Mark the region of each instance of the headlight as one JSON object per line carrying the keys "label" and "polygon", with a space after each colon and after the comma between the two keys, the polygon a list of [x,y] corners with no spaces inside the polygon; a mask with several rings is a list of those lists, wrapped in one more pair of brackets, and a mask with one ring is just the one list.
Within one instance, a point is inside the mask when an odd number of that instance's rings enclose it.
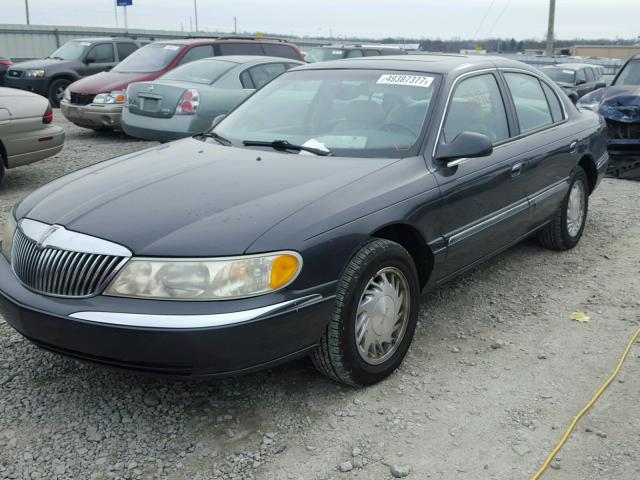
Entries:
{"label": "headlight", "polygon": [[101,93],[95,96],[92,103],[99,104],[124,104],[126,100],[126,91],[122,90],[106,93]]}
{"label": "headlight", "polygon": [[11,255],[13,240],[17,226],[13,211],[9,213],[9,214],[4,226],[2,236],[2,252],[8,260],[11,260]]}
{"label": "headlight", "polygon": [[302,269],[302,257],[296,252],[287,251],[251,256],[204,259],[172,259],[132,258],[115,278],[104,293],[108,295],[156,299],[191,300],[222,300],[255,296],[275,291],[285,287],[293,282]]}
{"label": "headlight", "polygon": [[35,78],[43,78],[45,75],[45,71],[41,69],[37,70],[27,70],[25,71],[25,75],[26,77]]}

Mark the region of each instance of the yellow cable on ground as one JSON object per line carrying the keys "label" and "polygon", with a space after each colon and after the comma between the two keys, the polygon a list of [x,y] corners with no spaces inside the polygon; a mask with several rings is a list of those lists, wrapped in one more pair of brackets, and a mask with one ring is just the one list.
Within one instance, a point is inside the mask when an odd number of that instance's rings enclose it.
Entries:
{"label": "yellow cable on ground", "polygon": [[629,342],[615,369],[611,375],[585,407],[580,412],[573,420],[560,440],[537,473],[533,476],[531,480],[538,480],[545,472],[555,457],[562,448],[568,439],[570,435],[581,418],[587,413],[617,376],[630,352],[632,348],[640,336],[640,329],[638,329]]}

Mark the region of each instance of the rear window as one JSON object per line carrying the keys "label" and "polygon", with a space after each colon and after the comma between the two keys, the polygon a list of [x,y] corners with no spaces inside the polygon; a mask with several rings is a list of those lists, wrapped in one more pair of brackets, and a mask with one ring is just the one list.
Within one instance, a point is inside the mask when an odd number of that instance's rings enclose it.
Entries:
{"label": "rear window", "polygon": [[211,84],[237,64],[222,60],[213,60],[207,59],[203,60],[194,61],[176,68],[159,78],[166,80],[191,82],[201,84]]}
{"label": "rear window", "polygon": [[262,45],[267,56],[271,56],[280,57],[299,60],[300,57],[295,49],[289,45],[273,44],[266,43]]}
{"label": "rear window", "polygon": [[115,67],[112,71],[124,73],[143,73],[156,72],[164,69],[172,62],[184,47],[183,45],[163,44],[155,43],[157,44],[150,44],[137,50]]}
{"label": "rear window", "polygon": [[340,48],[314,48],[309,51],[306,56],[305,60],[310,63],[333,60],[341,59],[345,57],[345,50]]}
{"label": "rear window", "polygon": [[261,45],[257,43],[219,43],[218,48],[221,55],[264,55]]}

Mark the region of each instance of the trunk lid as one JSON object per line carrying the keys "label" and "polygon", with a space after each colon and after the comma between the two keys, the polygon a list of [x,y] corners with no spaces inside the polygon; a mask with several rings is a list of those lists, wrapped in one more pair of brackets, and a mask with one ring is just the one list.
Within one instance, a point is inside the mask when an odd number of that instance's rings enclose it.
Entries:
{"label": "trunk lid", "polygon": [[176,81],[172,82],[137,82],[130,85],[128,92],[128,106],[130,113],[140,115],[161,118],[169,118],[174,115],[179,101],[186,90],[191,87],[191,84]]}

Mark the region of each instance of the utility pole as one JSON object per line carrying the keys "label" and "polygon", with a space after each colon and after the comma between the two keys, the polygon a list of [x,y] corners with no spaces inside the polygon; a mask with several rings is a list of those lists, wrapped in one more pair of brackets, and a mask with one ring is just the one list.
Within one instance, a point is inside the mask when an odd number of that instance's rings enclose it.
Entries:
{"label": "utility pole", "polygon": [[234,34],[237,34],[237,17],[234,16]]}
{"label": "utility pole", "polygon": [[29,25],[30,25],[30,20],[29,7],[28,0],[25,0],[26,21],[26,24]]}
{"label": "utility pole", "polygon": [[197,4],[197,0],[194,0],[194,9],[195,23],[195,27],[196,33],[198,30],[198,15]]}
{"label": "utility pole", "polygon": [[123,6],[124,16],[124,24],[125,30],[128,30],[128,26],[127,9],[127,5],[125,5]]}
{"label": "utility pole", "polygon": [[556,0],[550,0],[548,26],[547,37],[546,56],[553,56],[554,50],[554,32],[555,16],[555,12]]}
{"label": "utility pole", "polygon": [[117,29],[119,27],[118,20],[117,7],[118,9],[117,2],[114,2],[114,8],[115,24]]}

